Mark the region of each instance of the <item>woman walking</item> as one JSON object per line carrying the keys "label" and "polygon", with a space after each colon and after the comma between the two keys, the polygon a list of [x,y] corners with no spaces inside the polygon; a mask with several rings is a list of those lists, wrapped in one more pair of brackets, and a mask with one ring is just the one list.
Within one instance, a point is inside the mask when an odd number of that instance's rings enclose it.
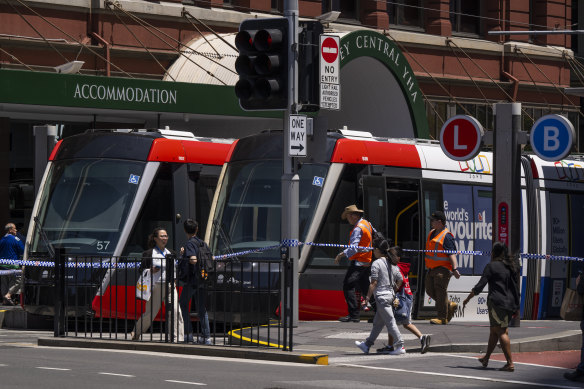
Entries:
{"label": "woman walking", "polygon": [[[148,242],[149,250],[142,252],[142,262],[140,267],[140,271],[150,268],[152,273],[152,293],[149,301],[147,301],[144,313],[137,321],[130,337],[134,340],[139,339],[141,334],[149,329],[154,318],[160,309],[166,297],[166,289],[164,283],[168,282],[166,264],[166,255],[173,254],[166,246],[168,242],[168,235],[166,231],[158,226],[149,236]],[[174,294],[175,310],[174,317],[177,322],[175,325],[177,330],[176,341],[182,341],[184,337],[184,329],[183,318],[180,309],[178,295],[174,285],[169,285],[168,290]],[[173,272],[175,268],[168,270]]]}
{"label": "woman walking", "polygon": [[487,367],[489,359],[499,341],[507,363],[498,370],[514,372],[508,329],[510,319],[519,307],[519,292],[518,281],[519,265],[516,260],[509,258],[507,245],[497,241],[493,246],[491,262],[486,265],[481,278],[464,301],[463,306],[467,304],[472,297],[481,293],[487,283],[489,288],[487,302],[490,324],[490,332],[486,354],[479,361],[483,367]]}
{"label": "woman walking", "polygon": [[384,326],[393,340],[393,350],[387,353],[391,355],[400,355],[406,353],[403,340],[400,333],[395,320],[393,310],[393,302],[395,298],[395,292],[402,284],[403,278],[397,266],[392,265],[389,259],[390,255],[388,242],[384,239],[375,239],[373,242],[374,249],[373,254],[376,259],[371,268],[371,281],[365,301],[369,301],[374,293],[377,306],[377,310],[373,322],[373,327],[368,338],[364,342],[356,341],[356,345],[367,355],[371,347],[374,343]]}

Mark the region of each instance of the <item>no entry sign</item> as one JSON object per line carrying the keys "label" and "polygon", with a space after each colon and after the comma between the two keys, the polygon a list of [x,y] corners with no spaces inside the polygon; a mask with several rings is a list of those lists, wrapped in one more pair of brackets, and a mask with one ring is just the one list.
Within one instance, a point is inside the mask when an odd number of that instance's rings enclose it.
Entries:
{"label": "no entry sign", "polygon": [[445,122],[440,133],[440,144],[443,151],[448,157],[454,160],[463,161],[469,160],[473,158],[478,154],[483,134],[483,129],[478,120],[470,116],[464,115],[456,115]]}
{"label": "no entry sign", "polygon": [[320,108],[334,110],[340,110],[340,79],[339,56],[340,37],[332,35],[320,35]]}
{"label": "no entry sign", "polygon": [[324,61],[330,64],[337,60],[338,56],[339,49],[338,44],[333,37],[325,37],[322,43],[321,48],[321,54]]}

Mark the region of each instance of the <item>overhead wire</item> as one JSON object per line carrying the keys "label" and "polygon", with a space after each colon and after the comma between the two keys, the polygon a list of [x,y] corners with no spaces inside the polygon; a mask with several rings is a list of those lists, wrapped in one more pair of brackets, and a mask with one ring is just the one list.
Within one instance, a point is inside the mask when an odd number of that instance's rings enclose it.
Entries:
{"label": "overhead wire", "polygon": [[21,19],[25,21],[25,23],[37,33],[42,40],[58,54],[61,58],[65,60],[65,62],[69,62],[69,59],[65,56],[48,40],[46,38],[32,23],[28,21],[28,20],[14,5],[10,0],[5,0],[5,3],[9,5],[20,17]]}
{"label": "overhead wire", "polygon": [[36,71],[33,68],[23,62],[15,56],[9,52],[0,47],[0,51],[4,53],[10,57],[21,65],[25,66],[28,69],[32,71]]}
{"label": "overhead wire", "polygon": [[[479,69],[488,77],[495,86],[497,86],[510,101],[513,101],[513,97],[503,88],[501,86],[499,82],[495,81],[487,71],[481,66],[471,57],[469,56],[467,52],[451,40],[449,41],[453,44],[460,50],[464,53],[466,57],[470,59],[475,65]],[[522,110],[532,121],[533,119],[526,110],[522,107]]]}
{"label": "overhead wire", "polygon": [[39,17],[44,21],[63,34],[73,41],[82,46],[101,59],[113,66],[121,72],[131,78],[135,78],[133,76],[125,71],[115,64],[108,60],[93,49],[76,38],[72,36],[54,24],[32,8],[26,4],[21,0],[14,0],[23,6]]}
{"label": "overhead wire", "polygon": [[126,29],[140,44],[152,58],[158,65],[161,68],[165,75],[168,75],[173,81],[177,80],[168,73],[168,69],[163,65],[162,65],[158,59],[150,50],[136,35],[128,26],[125,22],[117,13],[113,12],[110,7],[110,10],[114,15],[123,25]]}
{"label": "overhead wire", "polygon": [[[127,15],[142,26],[149,32],[156,37],[162,42],[177,51],[182,55],[184,55],[180,49],[175,48],[171,44],[154,33],[153,33],[151,29],[165,36],[176,43],[181,47],[191,48],[179,41],[147,22],[123,9],[117,2],[113,2],[109,0],[106,0],[106,4],[112,6],[121,12]],[[227,84],[210,71],[204,68],[199,64],[192,60],[188,55],[184,57],[204,71],[210,76],[216,79],[223,84]],[[213,60],[209,55],[205,55],[193,50],[197,54],[204,56],[208,60],[232,73],[237,74],[234,70],[217,61]]]}

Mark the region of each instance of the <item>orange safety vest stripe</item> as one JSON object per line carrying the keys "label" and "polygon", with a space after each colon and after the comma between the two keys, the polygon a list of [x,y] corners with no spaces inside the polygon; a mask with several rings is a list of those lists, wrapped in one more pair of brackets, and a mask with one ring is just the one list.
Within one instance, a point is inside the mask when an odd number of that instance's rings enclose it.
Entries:
{"label": "orange safety vest stripe", "polygon": [[[372,228],[371,224],[367,221],[362,219],[357,224],[351,231],[350,236],[352,235],[354,229],[358,227],[362,229],[362,235],[359,244],[360,247],[371,247],[372,243]],[[368,250],[363,252],[359,251],[348,259],[352,260],[356,260],[360,262],[367,263],[371,263],[372,259],[372,251]]]}
{"label": "orange safety vest stripe", "polygon": [[436,252],[439,251],[443,251],[444,247],[443,245],[446,234],[451,233],[445,228],[443,230],[431,239],[431,235],[434,230],[430,231],[427,238],[426,245],[426,250],[432,250],[435,252],[426,252],[425,257],[425,263],[427,268],[431,269],[442,266],[452,271],[453,269],[452,264],[449,259],[449,254],[442,252]]}

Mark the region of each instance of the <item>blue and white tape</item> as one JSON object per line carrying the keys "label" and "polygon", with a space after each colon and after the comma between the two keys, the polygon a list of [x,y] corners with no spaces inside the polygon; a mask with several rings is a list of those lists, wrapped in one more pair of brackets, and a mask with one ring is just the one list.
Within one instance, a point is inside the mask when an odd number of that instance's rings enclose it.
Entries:
{"label": "blue and white tape", "polygon": [[[362,251],[372,250],[372,248],[359,246],[329,243],[303,242],[296,240],[287,239],[282,241],[281,244],[268,246],[226,254],[214,256],[214,260],[224,260],[256,253],[278,249],[283,246],[292,247],[297,247],[305,245],[320,247],[329,247],[345,249],[352,248]],[[70,268],[111,269],[128,269],[140,267],[140,261],[132,262],[117,262],[113,259],[106,261],[93,261],[89,258],[83,257],[78,257],[83,259],[69,258],[64,267]],[[460,255],[491,256],[491,251],[463,250],[458,251],[448,250],[429,250],[403,249],[404,252],[419,253],[442,253]],[[38,260],[26,260],[0,259],[0,265],[26,266],[45,267],[55,267],[54,261]],[[540,259],[556,261],[569,261],[584,262],[584,258],[580,257],[527,253],[520,253],[519,256],[525,259]],[[6,272],[21,271],[19,270],[2,270],[0,275],[11,274]]]}

